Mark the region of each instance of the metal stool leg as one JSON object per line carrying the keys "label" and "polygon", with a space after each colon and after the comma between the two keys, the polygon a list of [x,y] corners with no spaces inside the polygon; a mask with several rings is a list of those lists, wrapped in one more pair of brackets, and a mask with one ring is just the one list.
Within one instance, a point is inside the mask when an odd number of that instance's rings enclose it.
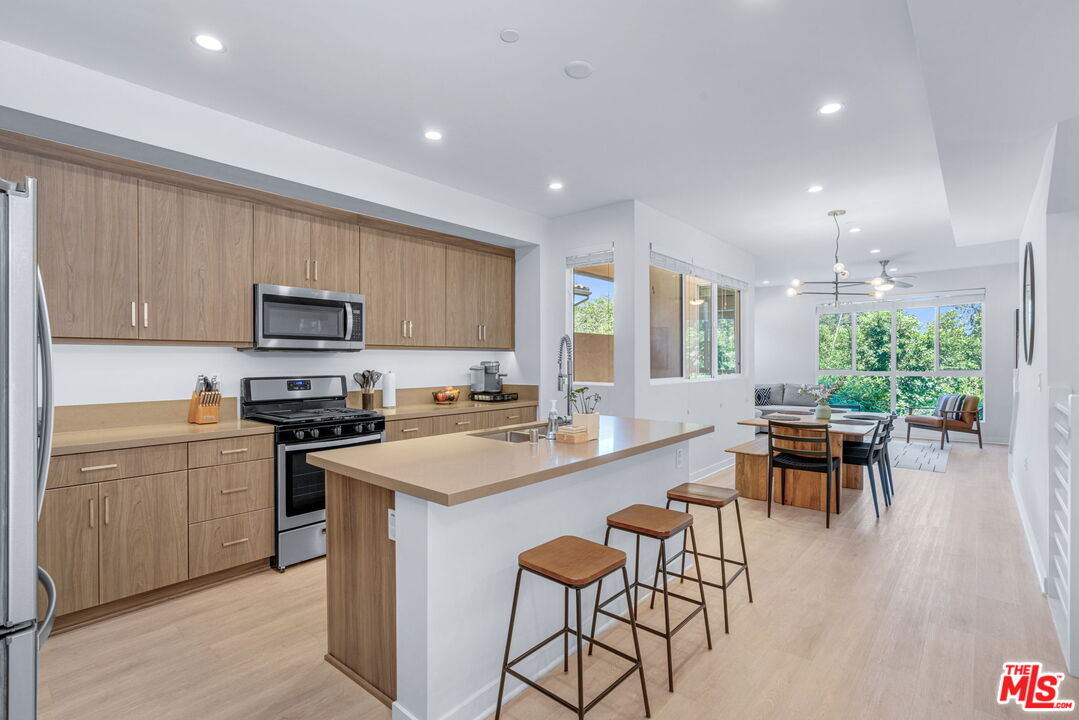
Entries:
{"label": "metal stool leg", "polygon": [[[733,502],[736,509],[736,515],[740,542],[743,558],[744,572],[746,580],[749,602],[753,602],[752,592],[750,580],[750,571],[748,565],[748,559],[745,544],[739,505],[738,500],[736,497]],[[719,507],[716,512],[720,512]]]}
{"label": "metal stool leg", "polygon": [[[663,585],[663,600],[665,627],[665,641],[666,645],[669,691],[673,693],[673,665],[668,590],[668,580],[666,564],[661,562]],[[660,554],[661,558],[665,559],[665,540],[660,540]]]}
{"label": "metal stool leg", "polygon": [[[706,630],[706,635],[708,650],[712,650],[712,645],[705,593],[702,575],[702,568],[698,554],[694,528],[691,525],[688,529],[692,544],[695,561],[697,580],[701,598],[702,609]],[[724,608],[725,628],[726,626],[727,611],[726,604],[726,588],[724,588]]]}
{"label": "metal stool leg", "polygon": [[569,635],[569,588],[567,585],[564,589],[564,632],[563,636],[564,644],[564,673],[568,671],[568,655],[569,643],[568,639]]}
{"label": "metal stool leg", "polygon": [[577,670],[578,698],[577,707],[579,720],[583,720],[585,715],[583,679],[582,623],[581,591],[579,588],[575,590],[576,600],[576,620]]}
{"label": "metal stool leg", "polygon": [[499,720],[501,712],[505,686],[505,681],[509,663],[512,638],[523,570],[518,568],[516,580],[506,645],[502,669],[496,706],[495,720]]}
{"label": "metal stool leg", "polygon": [[[724,629],[725,634],[729,634],[728,604],[727,599],[727,585],[726,562],[724,538],[722,519],[722,513],[717,511],[718,522],[719,542],[720,550],[719,555],[720,559],[721,579],[723,599]],[[696,544],[694,539],[694,545]]]}
{"label": "metal stool leg", "polygon": [[645,714],[646,718],[650,718],[650,710],[645,679],[636,623],[636,610],[630,602],[631,596],[628,579],[628,573],[623,565],[622,570],[624,584],[625,594],[629,612],[631,632],[633,638],[635,653],[638,664],[638,668],[645,708]]}
{"label": "metal stool leg", "polygon": [[[594,644],[593,640],[595,637],[598,613],[602,595],[602,590],[603,578],[600,578],[597,585],[596,598],[592,621],[588,654],[592,655]],[[611,529],[609,526],[605,532],[604,543],[605,546],[609,546],[609,540],[611,533]],[[567,617],[568,615],[568,594],[567,596]],[[631,601],[627,595],[627,602]]]}

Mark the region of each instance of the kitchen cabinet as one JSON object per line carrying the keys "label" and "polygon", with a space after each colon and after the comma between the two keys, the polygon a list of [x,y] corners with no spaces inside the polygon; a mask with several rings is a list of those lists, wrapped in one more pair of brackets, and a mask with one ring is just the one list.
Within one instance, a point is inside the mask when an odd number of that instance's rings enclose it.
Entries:
{"label": "kitchen cabinet", "polygon": [[274,513],[271,508],[197,523],[190,526],[189,548],[190,564],[190,577],[197,577],[268,557],[274,553]]}
{"label": "kitchen cabinet", "polygon": [[189,471],[188,505],[189,511],[189,520],[192,524],[272,507],[274,503],[274,459],[266,459],[235,464],[193,469]]}
{"label": "kitchen cabinet", "polygon": [[493,428],[510,425],[535,422],[537,406],[533,406],[487,411],[487,418],[488,426]]}
{"label": "kitchen cabinet", "polygon": [[488,412],[478,412],[474,413],[459,413],[434,417],[434,434],[445,434],[481,430],[488,427]]}
{"label": "kitchen cabinet", "polygon": [[408,420],[395,420],[386,422],[385,435],[385,441],[389,442],[430,436],[434,434],[434,417],[424,417]]}
{"label": "kitchen cabinet", "polygon": [[[97,484],[46,490],[42,513],[38,523],[38,562],[48,572],[55,582],[57,590],[57,614],[61,615],[90,607],[98,603],[99,591],[98,580],[100,507]],[[44,606],[44,592],[40,592],[39,605]]]}
{"label": "kitchen cabinet", "polygon": [[144,592],[188,579],[188,494],[187,471],[169,473],[99,483],[101,513],[99,579],[99,600],[103,603]]}
{"label": "kitchen cabinet", "polygon": [[253,215],[251,202],[140,180],[138,194],[139,236],[139,289],[141,309],[139,339],[245,344],[251,342]]}
{"label": "kitchen cabinet", "polygon": [[254,282],[354,293],[359,292],[359,230],[357,225],[266,206],[254,206]]}
{"label": "kitchen cabinet", "polygon": [[446,345],[454,347],[512,348],[514,344],[514,280],[515,264],[513,258],[456,247],[447,247],[446,272],[453,291],[448,293],[446,299]]}
{"label": "kitchen cabinet", "polygon": [[99,339],[136,339],[138,335],[136,316],[138,292],[137,184],[135,180],[118,174],[0,149],[0,177],[18,181],[30,175],[38,179],[38,258],[46,291],[53,337]]}
{"label": "kitchen cabinet", "polygon": [[446,346],[446,314],[447,276],[446,269],[447,249],[444,244],[381,230],[361,228],[360,290],[366,296],[367,344],[378,345],[431,347]]}

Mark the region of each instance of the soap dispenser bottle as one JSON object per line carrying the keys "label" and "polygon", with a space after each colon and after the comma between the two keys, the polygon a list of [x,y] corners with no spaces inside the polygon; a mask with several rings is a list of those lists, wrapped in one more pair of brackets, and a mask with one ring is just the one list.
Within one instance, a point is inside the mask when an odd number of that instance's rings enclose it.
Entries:
{"label": "soap dispenser bottle", "polygon": [[546,438],[550,440],[554,440],[557,433],[559,416],[557,410],[557,400],[550,400],[551,405],[548,417]]}

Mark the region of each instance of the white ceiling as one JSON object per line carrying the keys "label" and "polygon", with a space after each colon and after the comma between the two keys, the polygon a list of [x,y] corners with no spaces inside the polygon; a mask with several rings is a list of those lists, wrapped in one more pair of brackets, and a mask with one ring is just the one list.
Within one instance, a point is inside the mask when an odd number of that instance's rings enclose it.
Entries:
{"label": "white ceiling", "polygon": [[[287,3],[280,0],[150,3],[140,0],[37,0],[31,3],[0,0],[0,38],[437,181],[551,217],[634,197],[757,254],[761,277],[777,282],[829,272],[832,229],[827,210],[845,207],[844,227],[861,225],[863,233],[845,236],[843,258],[859,273],[869,273],[876,257],[892,257],[904,272],[1014,261],[1015,217],[1011,203],[1006,223],[978,214],[1005,209],[995,199],[989,208],[945,191],[945,181],[985,171],[979,152],[963,152],[963,116],[947,106],[947,84],[971,65],[937,50],[950,36],[932,26],[916,48],[906,1],[897,0],[730,0],[722,3],[628,0],[522,2],[518,0]],[[985,5],[974,0],[910,0],[920,24],[933,25],[931,5],[941,2],[950,22],[961,5],[977,15]],[[223,55],[208,54],[189,42],[196,31],[217,34],[229,48]],[[588,80],[569,80],[561,67],[575,58],[590,61],[596,70]],[[1028,159],[1002,151],[988,170],[999,175]],[[829,99],[846,103],[843,113],[822,118],[814,110]],[[971,231],[955,221],[958,207],[963,222],[990,224],[997,232]],[[521,32],[519,43],[501,43],[498,32],[509,26]],[[1048,132],[1045,116],[1038,116],[1017,130]],[[956,247],[953,223],[964,242],[1004,241],[977,247]],[[1023,175],[1000,190],[1022,196]],[[445,133],[440,144],[422,139],[428,127]],[[551,179],[565,181],[562,193],[546,190]],[[934,136],[933,118],[946,127],[943,139]],[[806,193],[812,183],[825,186],[822,193]],[[947,163],[943,179],[937,143]]]}

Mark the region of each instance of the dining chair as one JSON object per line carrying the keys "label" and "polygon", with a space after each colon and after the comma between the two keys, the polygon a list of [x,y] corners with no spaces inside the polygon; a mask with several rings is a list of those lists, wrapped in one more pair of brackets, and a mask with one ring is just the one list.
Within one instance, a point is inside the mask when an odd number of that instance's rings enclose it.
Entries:
{"label": "dining chair", "polygon": [[833,456],[830,431],[828,424],[793,423],[770,420],[768,424],[768,485],[767,516],[771,515],[774,484],[774,469],[780,469],[780,481],[781,503],[785,504],[785,483],[787,470],[795,471],[821,473],[826,475],[826,528],[830,527],[830,520],[833,486],[836,498],[836,515],[840,513],[841,458]]}
{"label": "dining chair", "polygon": [[881,476],[881,486],[886,506],[891,506],[891,499],[888,480],[883,467],[885,447],[884,441],[887,420],[876,420],[869,442],[859,441],[844,441],[842,463],[844,464],[861,466],[866,468],[868,472],[874,508],[875,516],[880,517],[874,469],[875,465]]}

